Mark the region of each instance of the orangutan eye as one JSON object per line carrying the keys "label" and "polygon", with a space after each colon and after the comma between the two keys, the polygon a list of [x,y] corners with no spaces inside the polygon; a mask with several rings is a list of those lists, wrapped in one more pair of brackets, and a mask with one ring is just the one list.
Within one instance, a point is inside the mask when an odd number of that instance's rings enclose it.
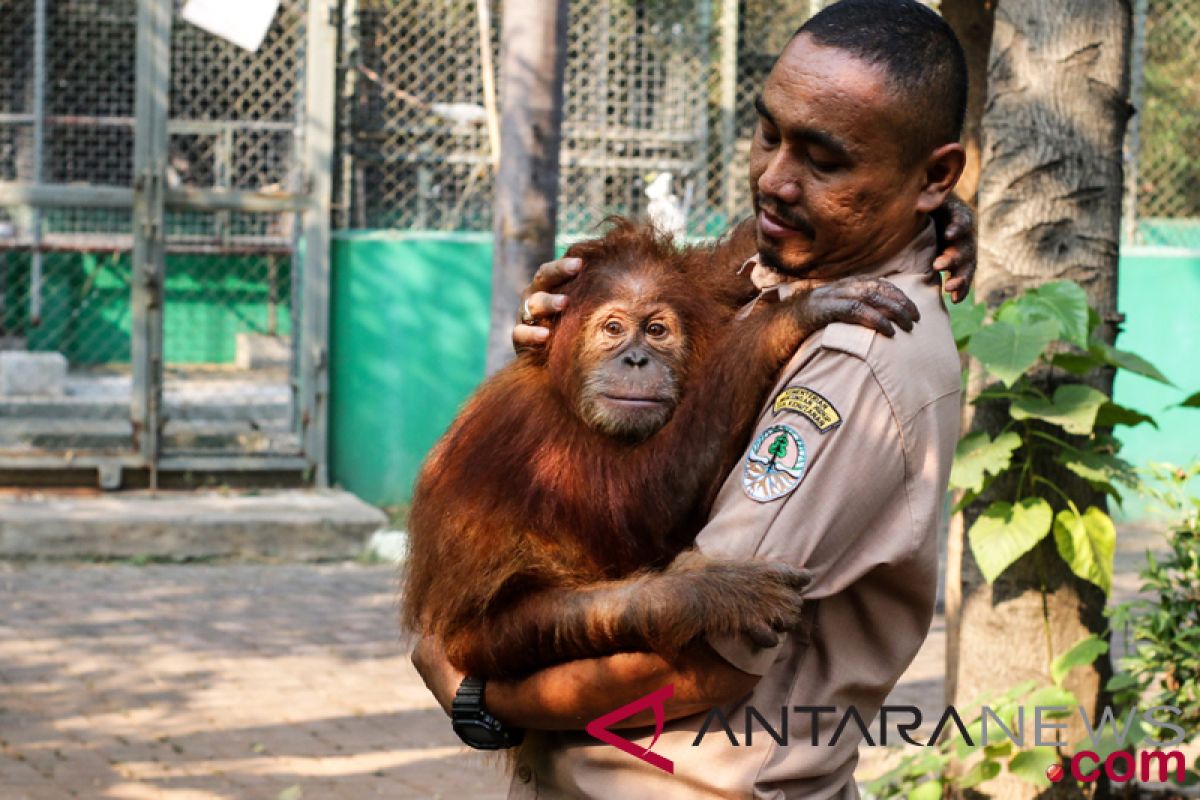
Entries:
{"label": "orangutan eye", "polygon": [[604,326],[604,331],[611,336],[619,336],[623,334],[624,330],[620,323],[614,320],[609,320]]}
{"label": "orangutan eye", "polygon": [[666,335],[668,331],[666,326],[660,322],[654,322],[646,327],[647,336],[648,335],[655,338],[660,338]]}

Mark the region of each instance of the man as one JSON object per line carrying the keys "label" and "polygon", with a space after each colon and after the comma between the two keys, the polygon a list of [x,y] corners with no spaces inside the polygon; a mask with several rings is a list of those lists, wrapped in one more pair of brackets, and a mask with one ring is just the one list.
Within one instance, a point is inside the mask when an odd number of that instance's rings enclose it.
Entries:
{"label": "man", "polygon": [[[888,338],[861,327],[834,324],[805,341],[781,374],[742,464],[728,477],[696,545],[701,551],[719,556],[784,560],[813,572],[804,626],[780,645],[764,652],[736,639],[700,643],[672,664],[653,654],[631,653],[558,665],[519,682],[487,684],[483,703],[506,726],[531,729],[512,783],[511,797],[857,797],[853,771],[862,734],[856,721],[840,724],[851,709],[867,724],[919,649],[932,618],[937,576],[936,534],[958,430],[959,364],[940,292],[927,281],[937,245],[929,214],[946,200],[961,172],[965,156],[958,142],[965,107],[966,73],[961,48],[941,17],[912,0],[843,0],[811,18],[787,46],[763,86],[750,166],[759,254],[749,262],[761,302],[777,302],[799,287],[850,275],[886,277],[908,294],[922,314],[913,332]],[[625,732],[636,743],[673,762],[673,775],[580,732],[586,722],[669,684],[673,687],[661,736],[642,728]],[[698,737],[711,707],[720,705],[735,731],[743,732],[750,706],[778,729],[781,708],[788,708],[788,744],[781,744],[756,722],[754,741],[732,743],[718,722]],[[426,643],[413,659],[444,707],[462,680]],[[653,720],[642,714],[628,721],[644,725]],[[965,295],[963,283],[947,288]]]}

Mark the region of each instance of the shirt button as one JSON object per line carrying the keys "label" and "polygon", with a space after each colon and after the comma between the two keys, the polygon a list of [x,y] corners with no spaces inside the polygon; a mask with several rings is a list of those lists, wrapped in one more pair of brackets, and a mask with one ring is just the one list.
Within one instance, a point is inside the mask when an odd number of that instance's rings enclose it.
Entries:
{"label": "shirt button", "polygon": [[517,775],[518,779],[523,783],[529,783],[532,778],[532,769],[526,764],[522,764],[518,766]]}

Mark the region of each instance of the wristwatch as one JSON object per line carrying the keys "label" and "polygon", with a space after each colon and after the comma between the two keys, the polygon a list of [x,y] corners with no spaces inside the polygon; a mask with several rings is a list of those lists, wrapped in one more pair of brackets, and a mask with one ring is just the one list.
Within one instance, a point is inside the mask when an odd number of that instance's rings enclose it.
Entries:
{"label": "wristwatch", "polygon": [[457,691],[451,707],[452,728],[463,742],[474,749],[485,750],[507,749],[520,745],[524,737],[524,729],[505,726],[488,712],[483,703],[484,679],[465,676]]}

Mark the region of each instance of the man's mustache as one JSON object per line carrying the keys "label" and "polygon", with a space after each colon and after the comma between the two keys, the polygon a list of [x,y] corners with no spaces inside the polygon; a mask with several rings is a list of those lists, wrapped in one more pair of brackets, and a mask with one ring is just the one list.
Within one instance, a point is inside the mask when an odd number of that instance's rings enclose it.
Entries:
{"label": "man's mustache", "polygon": [[790,209],[780,206],[773,201],[760,194],[755,197],[758,208],[766,211],[785,225],[801,232],[811,238],[815,238],[815,231],[809,222],[798,215]]}

